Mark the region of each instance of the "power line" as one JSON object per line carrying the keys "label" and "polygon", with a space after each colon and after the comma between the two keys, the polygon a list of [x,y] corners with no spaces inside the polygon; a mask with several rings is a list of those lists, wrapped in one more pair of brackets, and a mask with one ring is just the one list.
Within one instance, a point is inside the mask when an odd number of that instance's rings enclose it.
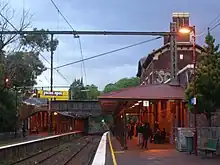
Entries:
{"label": "power line", "polygon": [[[81,60],[83,60],[82,63],[82,67],[84,71],[85,78],[85,82],[87,85],[87,77],[85,68],[85,64],[83,59],[84,59],[82,48],[81,40],[79,37],[78,41],[79,41],[80,52],[81,56]],[[83,75],[82,74],[82,76],[83,76]]]}
{"label": "power line", "polygon": [[210,31],[214,30],[216,28],[220,25],[220,22],[218,23],[214,26],[211,28],[210,27]]}
{"label": "power line", "polygon": [[[82,62],[82,66],[80,67],[82,67],[84,72],[85,78],[86,84],[87,82],[87,78],[86,73],[84,59],[83,61],[84,57],[83,54],[82,45],[81,41],[80,36],[76,35],[74,35],[74,38],[78,38],[79,43],[80,51]],[[52,3],[55,8],[56,8],[58,12],[69,26],[74,32],[75,30],[68,20],[62,13],[59,8],[53,0],[51,0]],[[82,75],[83,77],[83,72]]]}
{"label": "power line", "polygon": [[[220,14],[218,14],[217,17],[214,18],[213,21],[212,20],[208,26],[212,26],[215,22],[219,22]],[[215,25],[214,24],[214,26],[215,26]]]}
{"label": "power line", "polygon": [[51,0],[52,3],[57,10],[65,21],[70,27],[73,31],[75,31],[71,24],[69,22],[66,18],[62,13],[58,7],[53,0]]}
{"label": "power line", "polygon": [[[217,17],[216,17],[211,21],[207,27],[208,27],[210,31],[214,30],[216,28],[220,25],[220,21],[219,23],[220,19],[220,14],[218,14]],[[206,28],[204,31],[197,35],[196,36],[196,37],[203,36],[205,33],[206,35]],[[213,24],[216,22],[216,23],[214,26]]]}
{"label": "power line", "polygon": [[61,68],[71,65],[82,62],[83,61],[91,60],[92,59],[103,56],[111,54],[122,50],[130,48],[141,45],[145,43],[151,42],[152,41],[157,40],[163,37],[158,37],[144,41],[140,42],[130,45],[120,48],[116,49],[103,53],[90,57],[80,60],[75,61],[73,62],[58,66],[59,67],[55,67],[55,69]]}

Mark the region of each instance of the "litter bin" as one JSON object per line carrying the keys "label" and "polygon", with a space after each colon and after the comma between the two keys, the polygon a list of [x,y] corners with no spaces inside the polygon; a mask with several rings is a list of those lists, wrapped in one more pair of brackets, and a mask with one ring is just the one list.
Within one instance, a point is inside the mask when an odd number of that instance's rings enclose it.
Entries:
{"label": "litter bin", "polygon": [[192,136],[186,136],[186,151],[190,153],[188,154],[192,154],[194,150],[194,137]]}

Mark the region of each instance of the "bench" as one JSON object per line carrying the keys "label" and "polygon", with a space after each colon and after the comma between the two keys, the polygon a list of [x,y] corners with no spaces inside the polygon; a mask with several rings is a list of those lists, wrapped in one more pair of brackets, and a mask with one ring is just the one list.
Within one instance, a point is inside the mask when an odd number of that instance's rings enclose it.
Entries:
{"label": "bench", "polygon": [[206,158],[208,153],[212,153],[212,157],[214,153],[216,153],[218,145],[218,140],[214,139],[209,139],[206,147],[201,147],[197,149],[200,151],[205,152],[205,156]]}

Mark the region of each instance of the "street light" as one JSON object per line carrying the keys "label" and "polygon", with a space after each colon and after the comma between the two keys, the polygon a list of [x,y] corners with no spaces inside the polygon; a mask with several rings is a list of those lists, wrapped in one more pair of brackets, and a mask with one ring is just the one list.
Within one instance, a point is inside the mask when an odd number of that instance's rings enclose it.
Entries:
{"label": "street light", "polygon": [[194,98],[192,99],[196,101],[193,101],[194,111],[194,130],[195,128],[194,133],[194,148],[195,156],[197,156],[197,119],[196,117],[197,113],[196,96],[195,98],[196,92],[196,81],[195,83],[196,77],[196,39],[195,26],[190,26],[192,27],[183,27],[179,29],[179,33],[184,34],[188,34],[193,33],[193,37],[192,35],[193,41],[192,40],[193,44],[193,52],[192,56],[193,70],[193,96]]}

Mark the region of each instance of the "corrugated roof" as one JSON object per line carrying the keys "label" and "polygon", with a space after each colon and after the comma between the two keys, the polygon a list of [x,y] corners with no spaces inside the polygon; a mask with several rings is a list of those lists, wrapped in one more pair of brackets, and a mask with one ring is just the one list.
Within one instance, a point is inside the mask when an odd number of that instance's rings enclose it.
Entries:
{"label": "corrugated roof", "polygon": [[142,100],[146,99],[151,100],[173,99],[184,99],[184,90],[182,87],[178,86],[172,86],[168,84],[157,84],[159,85],[154,84],[151,84],[147,85],[140,86],[124,89],[108,95],[99,96],[98,98],[101,99],[138,99]]}
{"label": "corrugated roof", "polygon": [[47,99],[41,98],[29,98],[25,100],[24,99],[23,103],[28,105],[39,106],[46,105],[47,103]]}
{"label": "corrugated roof", "polygon": [[91,116],[98,116],[101,114],[99,113],[93,113],[86,111],[78,111],[72,112],[74,111],[71,112],[67,111],[59,112],[60,111],[56,112],[62,115],[67,116],[74,118],[85,118]]}

